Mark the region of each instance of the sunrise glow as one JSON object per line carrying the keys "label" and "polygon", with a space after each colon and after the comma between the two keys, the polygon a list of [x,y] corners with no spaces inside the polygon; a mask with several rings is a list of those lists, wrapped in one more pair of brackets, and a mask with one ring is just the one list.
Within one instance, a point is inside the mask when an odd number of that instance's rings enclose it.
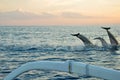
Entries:
{"label": "sunrise glow", "polygon": [[37,25],[72,25],[89,24],[119,24],[120,18],[120,0],[10,0],[1,0],[0,3],[0,25]]}

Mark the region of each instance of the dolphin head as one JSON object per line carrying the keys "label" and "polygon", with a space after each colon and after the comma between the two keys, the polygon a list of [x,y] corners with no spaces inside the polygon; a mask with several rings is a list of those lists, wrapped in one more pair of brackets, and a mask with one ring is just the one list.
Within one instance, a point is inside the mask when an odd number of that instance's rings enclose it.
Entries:
{"label": "dolphin head", "polygon": [[100,28],[104,29],[108,31],[108,30],[112,28],[109,27],[102,27]]}
{"label": "dolphin head", "polygon": [[73,36],[77,36],[81,34],[79,33],[75,34],[70,34]]}

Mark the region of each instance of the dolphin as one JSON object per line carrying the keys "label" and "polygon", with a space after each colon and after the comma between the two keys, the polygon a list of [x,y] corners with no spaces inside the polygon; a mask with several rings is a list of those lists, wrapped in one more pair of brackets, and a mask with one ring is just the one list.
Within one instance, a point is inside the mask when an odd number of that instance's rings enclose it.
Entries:
{"label": "dolphin", "polygon": [[101,41],[103,47],[106,47],[104,48],[108,47],[108,43],[102,38],[100,37],[95,38],[93,39],[97,39]]}
{"label": "dolphin", "polygon": [[101,27],[101,28],[106,30],[110,40],[111,45],[113,49],[117,49],[118,44],[119,44],[115,37],[114,36],[114,35],[108,30],[112,28],[109,27]]}
{"label": "dolphin", "polygon": [[87,38],[79,33],[75,34],[72,34],[70,35],[75,36],[82,40],[84,44],[86,47],[93,46],[93,45],[88,38]]}

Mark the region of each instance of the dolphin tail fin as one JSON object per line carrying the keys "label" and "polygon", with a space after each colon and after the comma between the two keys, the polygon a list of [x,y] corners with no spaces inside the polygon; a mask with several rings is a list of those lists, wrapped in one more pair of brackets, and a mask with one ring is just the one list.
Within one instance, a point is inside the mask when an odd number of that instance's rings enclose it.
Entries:
{"label": "dolphin tail fin", "polygon": [[102,27],[100,28],[104,29],[108,31],[108,30],[112,28],[109,27]]}

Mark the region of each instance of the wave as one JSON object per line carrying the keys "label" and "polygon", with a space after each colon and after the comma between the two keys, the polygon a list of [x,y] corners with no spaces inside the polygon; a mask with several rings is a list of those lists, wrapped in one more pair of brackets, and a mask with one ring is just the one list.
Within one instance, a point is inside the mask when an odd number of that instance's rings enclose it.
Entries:
{"label": "wave", "polygon": [[58,45],[60,46],[50,45],[42,45],[38,46],[26,45],[28,46],[24,45],[4,45],[0,46],[0,51],[20,51],[33,52],[34,51],[35,52],[39,52],[54,51],[61,51],[66,52],[81,51],[87,51],[96,50],[103,51],[108,50],[108,48],[100,47],[87,47],[87,48],[83,46],[66,46]]}

